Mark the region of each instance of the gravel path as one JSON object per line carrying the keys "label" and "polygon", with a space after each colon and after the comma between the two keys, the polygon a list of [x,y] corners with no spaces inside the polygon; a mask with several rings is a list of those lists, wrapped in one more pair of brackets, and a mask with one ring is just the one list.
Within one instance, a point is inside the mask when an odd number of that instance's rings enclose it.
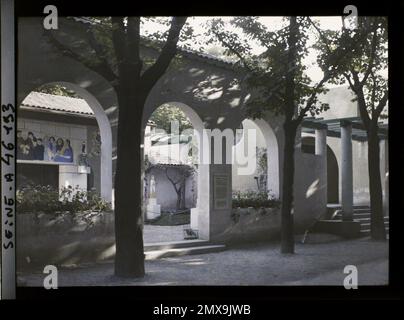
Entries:
{"label": "gravel path", "polygon": [[[338,285],[342,285],[344,277],[343,270],[346,265],[355,265],[358,269],[359,285],[380,285],[388,283],[388,243],[361,239],[317,244],[296,244],[296,254],[290,255],[283,255],[279,253],[279,243],[273,243],[249,245],[229,249],[223,252],[179,257],[165,258],[160,260],[146,261],[147,275],[141,279],[124,279],[113,276],[113,263],[108,263],[89,266],[84,266],[74,269],[59,269],[59,286],[91,286],[96,285],[105,286],[112,285],[116,286],[127,285]],[[23,285],[30,286],[42,286],[44,274],[22,274]]]}

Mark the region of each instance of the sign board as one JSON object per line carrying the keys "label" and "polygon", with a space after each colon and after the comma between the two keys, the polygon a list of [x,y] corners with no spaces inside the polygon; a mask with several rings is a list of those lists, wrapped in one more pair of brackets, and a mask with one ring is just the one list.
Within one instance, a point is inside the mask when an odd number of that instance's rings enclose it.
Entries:
{"label": "sign board", "polygon": [[213,176],[213,180],[214,200],[214,209],[228,209],[229,207],[229,179],[228,175],[220,174],[221,175],[218,174]]}

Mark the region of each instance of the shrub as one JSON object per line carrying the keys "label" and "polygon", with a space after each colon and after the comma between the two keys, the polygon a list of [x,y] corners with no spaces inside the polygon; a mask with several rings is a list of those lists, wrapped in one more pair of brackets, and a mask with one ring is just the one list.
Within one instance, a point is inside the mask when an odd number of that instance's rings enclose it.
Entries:
{"label": "shrub", "polygon": [[111,210],[110,203],[104,200],[94,191],[85,191],[81,190],[77,187],[73,189],[72,187],[62,188],[60,192],[56,189],[50,186],[36,186],[28,185],[17,190],[16,197],[17,213],[37,213],[41,212],[46,213],[50,213],[65,212],[74,213],[86,211],[104,211]]}
{"label": "shrub", "polygon": [[233,193],[232,202],[232,207],[235,208],[239,207],[242,208],[246,208],[250,207],[257,208],[278,208],[280,204],[279,200],[277,199],[267,191],[262,191],[258,192],[254,191],[248,191],[244,192],[238,191]]}

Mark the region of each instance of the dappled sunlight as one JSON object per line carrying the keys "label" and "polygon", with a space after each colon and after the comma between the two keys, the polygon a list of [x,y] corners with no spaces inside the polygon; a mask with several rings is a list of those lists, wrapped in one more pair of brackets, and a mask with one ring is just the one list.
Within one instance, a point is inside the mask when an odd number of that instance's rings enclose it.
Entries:
{"label": "dappled sunlight", "polygon": [[229,104],[231,108],[235,108],[239,106],[240,104],[240,98],[238,97],[234,98],[229,102]]}
{"label": "dappled sunlight", "polygon": [[191,68],[190,67],[189,72],[191,75],[191,76],[195,77],[200,76],[205,73],[205,70],[200,69],[196,68]]}
{"label": "dappled sunlight", "polygon": [[218,117],[217,122],[217,124],[220,124],[227,118],[223,117]]}
{"label": "dappled sunlight", "polygon": [[87,88],[92,86],[92,81],[88,80],[87,80],[80,82],[78,85],[83,88]]}
{"label": "dappled sunlight", "polygon": [[101,252],[97,257],[97,260],[106,260],[114,257],[116,252],[116,245],[114,244],[109,247]]}
{"label": "dappled sunlight", "polygon": [[182,264],[186,265],[197,266],[201,265],[205,265],[208,263],[205,260],[196,258],[197,259],[192,259],[184,260],[183,259]]}
{"label": "dappled sunlight", "polygon": [[118,106],[112,106],[108,107],[106,110],[105,108],[105,112],[108,116],[109,115],[117,111],[118,111]]}
{"label": "dappled sunlight", "polygon": [[309,198],[315,194],[319,189],[319,185],[320,179],[316,179],[309,187],[306,192],[306,198]]}

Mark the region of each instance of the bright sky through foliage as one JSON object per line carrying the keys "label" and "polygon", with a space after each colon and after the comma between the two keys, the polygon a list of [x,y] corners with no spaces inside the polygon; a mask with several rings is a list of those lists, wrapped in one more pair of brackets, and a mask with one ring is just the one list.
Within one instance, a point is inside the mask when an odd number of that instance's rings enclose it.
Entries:
{"label": "bright sky through foliage", "polygon": [[[311,49],[305,61],[307,66],[307,73],[315,83],[321,79],[322,73],[321,69],[316,66],[316,53],[314,49]],[[341,16],[329,16],[325,17],[312,17],[319,22],[322,29],[340,30],[342,27],[342,21]],[[204,31],[203,25],[212,17],[189,17],[188,21],[194,30],[195,37],[202,43],[204,42],[205,36],[203,35]],[[282,21],[283,17],[275,17],[270,16],[266,17],[259,17],[260,21],[271,31],[274,31],[286,26],[284,21]],[[151,33],[159,31],[166,31],[168,27],[154,22],[145,22],[142,27],[143,31],[147,31],[147,33]],[[212,54],[215,50],[211,46],[207,46],[203,51]],[[308,46],[311,46],[314,42],[317,35],[313,33],[313,35],[308,42]],[[223,19],[226,22],[230,21],[233,17],[213,17]],[[252,44],[252,46],[258,54],[260,50],[260,46]],[[199,45],[193,45],[193,50],[199,50]],[[232,28],[229,24],[228,28]]]}

